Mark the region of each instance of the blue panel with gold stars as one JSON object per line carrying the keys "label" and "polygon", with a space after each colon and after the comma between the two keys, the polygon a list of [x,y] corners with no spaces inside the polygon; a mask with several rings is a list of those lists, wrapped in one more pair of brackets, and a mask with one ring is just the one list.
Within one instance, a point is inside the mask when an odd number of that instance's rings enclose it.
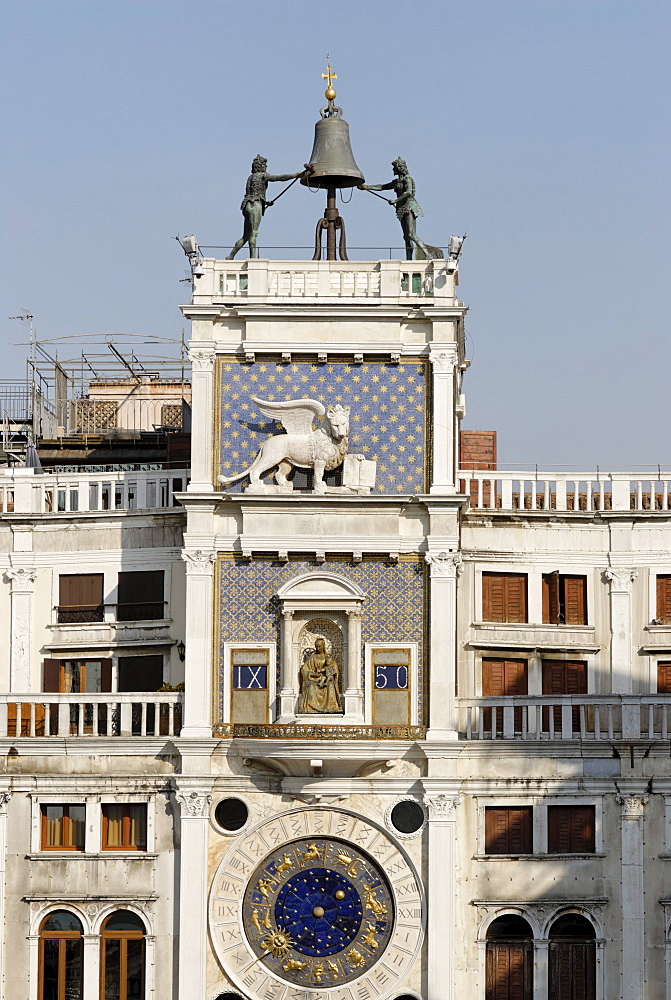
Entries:
{"label": "blue panel with gold stars", "polygon": [[[358,366],[345,360],[320,364],[309,361],[286,363],[257,357],[256,363],[248,364],[237,358],[222,359],[219,372],[221,429],[220,473],[225,476],[235,475],[250,465],[264,440],[271,435],[285,432],[281,424],[263,417],[252,399],[253,395],[272,402],[312,397],[326,405],[340,403],[351,408],[349,450],[377,462],[376,494],[417,494],[425,491],[427,458],[426,425],[428,380],[426,362],[419,359],[401,359],[400,364],[371,360]],[[233,492],[241,492],[249,480],[245,479],[224,487]]]}

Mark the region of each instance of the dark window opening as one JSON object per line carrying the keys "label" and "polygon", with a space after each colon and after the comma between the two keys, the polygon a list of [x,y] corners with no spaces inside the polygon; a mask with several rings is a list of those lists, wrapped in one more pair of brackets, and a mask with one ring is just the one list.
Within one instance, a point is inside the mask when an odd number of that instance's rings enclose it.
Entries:
{"label": "dark window opening", "polygon": [[164,570],[156,571],[131,571],[119,573],[118,586],[117,620],[122,621],[129,621],[162,619],[164,615]]}
{"label": "dark window opening", "polygon": [[549,574],[544,574],[542,578],[542,594],[543,622],[547,624],[566,625],[587,625],[587,602],[586,598],[587,580],[585,576],[569,575],[563,575],[556,572]]}

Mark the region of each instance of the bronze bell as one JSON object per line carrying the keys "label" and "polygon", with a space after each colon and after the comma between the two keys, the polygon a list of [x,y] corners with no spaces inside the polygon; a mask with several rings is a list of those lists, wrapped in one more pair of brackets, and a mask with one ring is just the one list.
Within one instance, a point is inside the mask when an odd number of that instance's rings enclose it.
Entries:
{"label": "bronze bell", "polygon": [[355,162],[351,148],[348,123],[337,114],[338,108],[335,115],[329,108],[330,112],[326,117],[322,111],[323,118],[315,124],[315,135],[312,153],[308,161],[314,168],[314,172],[300,179],[302,184],[314,188],[335,188],[354,187],[364,183],[364,176]]}

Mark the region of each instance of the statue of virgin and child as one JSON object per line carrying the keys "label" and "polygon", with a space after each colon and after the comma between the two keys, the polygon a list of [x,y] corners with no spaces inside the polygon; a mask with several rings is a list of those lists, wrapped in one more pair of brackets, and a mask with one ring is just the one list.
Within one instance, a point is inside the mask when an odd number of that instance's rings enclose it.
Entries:
{"label": "statue of virgin and child", "polygon": [[318,637],[315,641],[313,650],[308,652],[299,671],[299,714],[339,714],[343,712],[338,665],[328,651],[324,637]]}

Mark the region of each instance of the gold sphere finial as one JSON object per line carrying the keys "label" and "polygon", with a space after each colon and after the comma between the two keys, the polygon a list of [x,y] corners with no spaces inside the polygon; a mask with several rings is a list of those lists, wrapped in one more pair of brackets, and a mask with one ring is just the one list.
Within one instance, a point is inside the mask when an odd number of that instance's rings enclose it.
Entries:
{"label": "gold sphere finial", "polygon": [[330,56],[327,54],[327,72],[322,74],[323,79],[327,81],[327,87],[325,91],[325,96],[328,101],[333,101],[336,97],[336,92],[332,84],[332,80],[337,79],[337,75],[333,73],[330,63]]}

